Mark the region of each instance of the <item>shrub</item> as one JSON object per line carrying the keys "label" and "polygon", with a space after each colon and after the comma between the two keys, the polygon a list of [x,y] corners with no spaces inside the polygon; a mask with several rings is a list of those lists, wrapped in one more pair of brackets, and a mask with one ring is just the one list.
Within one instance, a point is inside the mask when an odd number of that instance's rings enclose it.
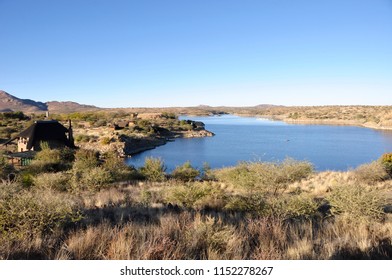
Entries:
{"label": "shrub", "polygon": [[151,191],[147,190],[142,190],[140,193],[140,202],[145,205],[149,205],[152,201],[153,196]]}
{"label": "shrub", "polygon": [[58,149],[51,149],[44,144],[42,144],[43,149],[36,154],[34,159],[28,168],[29,171],[36,174],[40,173],[51,172],[57,172],[67,170],[72,167],[72,163],[74,159],[74,151],[68,148]]}
{"label": "shrub", "polygon": [[99,160],[99,155],[98,151],[81,149],[76,152],[75,157],[75,161],[73,165],[73,169],[82,170],[88,169],[91,168],[98,167],[100,163]]}
{"label": "shrub", "polygon": [[33,178],[33,183],[36,188],[41,189],[52,190],[65,191],[69,188],[69,184],[70,176],[69,174],[63,172],[60,172],[56,173],[46,173],[40,174]]}
{"label": "shrub", "polygon": [[303,161],[296,161],[292,159],[287,159],[280,163],[270,163],[264,162],[242,163],[235,167],[223,169],[215,173],[217,178],[236,187],[241,187],[246,189],[252,193],[256,191],[264,193],[269,193],[276,195],[280,192],[284,192],[290,183],[296,182],[308,177],[313,171],[313,166],[309,162]]}
{"label": "shrub", "polygon": [[225,197],[222,190],[220,188],[216,187],[209,183],[190,183],[188,184],[175,186],[169,189],[165,194],[166,195],[165,200],[166,202],[184,207],[191,208],[195,208],[200,209],[208,207],[215,208],[219,207],[223,207]]}
{"label": "shrub", "polygon": [[172,177],[179,180],[184,181],[190,181],[194,180],[200,175],[200,171],[194,168],[189,161],[187,162],[186,162],[181,166],[177,166],[173,172],[172,173]]}
{"label": "shrub", "polygon": [[98,119],[93,125],[94,127],[98,127],[107,126],[107,121],[104,119]]}
{"label": "shrub", "polygon": [[307,195],[291,195],[289,196],[271,199],[269,202],[269,207],[268,211],[271,216],[275,217],[279,217],[284,219],[303,218],[309,219],[315,216],[318,212],[319,203],[318,203],[311,197]]}
{"label": "shrub", "polygon": [[354,177],[361,182],[370,183],[374,183],[379,182],[385,180],[389,178],[389,176],[386,170],[381,162],[375,161],[368,164],[364,164],[359,166],[359,167],[354,170]]}
{"label": "shrub", "polygon": [[241,242],[236,238],[235,231],[235,227],[232,225],[227,225],[219,219],[210,216],[202,217],[199,213],[195,215],[193,222],[186,228],[184,234],[185,248],[193,250],[191,252],[192,256],[196,256],[197,259],[233,259],[231,252],[236,250]]}
{"label": "shrub", "polygon": [[177,119],[177,117],[175,113],[171,112],[162,112],[161,115],[162,118],[171,119]]}
{"label": "shrub", "polygon": [[217,171],[214,173],[218,180],[231,184],[231,185],[249,190],[252,192],[255,190],[258,185],[259,181],[256,173],[251,170],[251,164],[243,162],[234,167],[222,169]]}
{"label": "shrub", "polygon": [[384,166],[384,168],[389,175],[392,176],[392,153],[386,153],[384,154],[383,154],[380,160],[382,165]]}
{"label": "shrub", "polygon": [[14,112],[4,112],[0,113],[0,119],[11,119],[24,120],[28,120],[29,118],[20,111],[16,111]]}
{"label": "shrub", "polygon": [[32,191],[22,190],[10,192],[3,191],[8,186],[0,185],[1,190],[0,194],[0,241],[3,237],[8,240],[23,239],[34,236],[39,236],[43,234],[52,232],[57,228],[65,226],[69,222],[73,222],[81,218],[76,205],[67,197],[47,190],[43,191]]}
{"label": "shrub", "polygon": [[265,196],[263,196],[259,194],[252,194],[246,196],[242,195],[238,195],[232,196],[228,198],[228,201],[224,208],[225,209],[230,211],[249,212],[253,212],[262,215],[266,213],[267,207],[266,201],[264,197]]}
{"label": "shrub", "polygon": [[91,137],[91,136],[84,134],[79,134],[75,136],[75,141],[78,142],[86,143],[90,141]]}
{"label": "shrub", "polygon": [[378,219],[382,217],[383,213],[383,208],[384,201],[380,194],[374,190],[370,190],[366,189],[366,187],[358,185],[344,185],[334,188],[332,191],[327,197],[331,207],[331,213],[334,215],[344,215],[354,220],[364,220]]}
{"label": "shrub", "polygon": [[109,171],[101,167],[92,167],[88,171],[84,170],[73,170],[73,173],[71,181],[71,190],[74,192],[78,192],[86,190],[93,192],[96,192],[107,186],[109,184],[113,182],[113,179]]}
{"label": "shrub", "polygon": [[110,172],[111,176],[114,181],[129,180],[137,177],[137,171],[133,168],[125,164],[124,160],[118,156],[118,154],[114,152],[109,152],[104,154],[104,161],[102,165],[103,168]]}
{"label": "shrub", "polygon": [[34,182],[34,175],[30,172],[27,170],[22,172],[21,172],[17,178],[17,181],[24,187],[28,188],[32,186]]}
{"label": "shrub", "polygon": [[125,164],[124,160],[120,157],[119,157],[117,153],[115,152],[110,151],[103,154],[103,160],[104,158],[102,165],[105,168],[109,170],[121,169],[126,168],[129,166]]}
{"label": "shrub", "polygon": [[214,180],[215,178],[212,170],[210,166],[207,162],[204,162],[203,165],[201,172],[201,176],[202,180]]}
{"label": "shrub", "polygon": [[109,145],[111,141],[111,138],[109,137],[103,137],[103,139],[102,137],[100,141],[101,143],[101,144],[105,145]]}
{"label": "shrub", "polygon": [[15,169],[12,165],[7,163],[7,161],[4,157],[0,155],[0,180],[7,180],[11,179],[11,174],[15,174],[16,170]]}
{"label": "shrub", "polygon": [[162,160],[158,158],[148,157],[145,159],[145,163],[144,166],[140,168],[141,174],[148,180],[157,182],[164,181],[166,178],[165,174],[166,168]]}

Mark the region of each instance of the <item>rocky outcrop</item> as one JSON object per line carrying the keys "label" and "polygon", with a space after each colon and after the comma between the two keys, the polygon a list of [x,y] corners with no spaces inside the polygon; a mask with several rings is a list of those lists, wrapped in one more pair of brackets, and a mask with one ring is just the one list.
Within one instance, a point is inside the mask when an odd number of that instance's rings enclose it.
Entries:
{"label": "rocky outcrop", "polygon": [[215,134],[207,130],[197,130],[195,131],[187,131],[183,133],[179,133],[180,136],[178,137],[185,138],[194,138],[207,137],[211,137],[215,135]]}
{"label": "rocky outcrop", "polygon": [[119,138],[120,140],[123,144],[123,152],[122,150],[123,155],[132,155],[148,150],[153,149],[158,146],[160,146],[166,144],[167,140],[164,138],[151,137],[141,138],[136,138],[123,135],[122,134]]}
{"label": "rocky outcrop", "polygon": [[[181,131],[172,131],[162,128],[156,130],[160,133],[151,136],[147,136],[142,134],[138,135],[129,135],[123,134],[108,127],[100,127],[102,128],[82,129],[75,129],[74,133],[77,137],[78,134],[88,134],[93,140],[86,142],[77,142],[76,144],[79,148],[96,150],[102,153],[113,151],[122,156],[131,156],[157,147],[165,144],[170,141],[173,141],[177,138],[192,138],[209,137],[214,136],[214,133],[203,129],[199,130]],[[101,141],[104,137],[109,141]]]}
{"label": "rocky outcrop", "polygon": [[123,152],[124,155],[133,155],[147,150],[154,149],[154,148],[165,144],[169,141],[173,141],[176,138],[190,138],[211,137],[215,134],[206,130],[199,130],[197,131],[175,132],[172,133],[171,137],[149,137],[137,138],[121,135],[119,138],[122,143],[124,143]]}

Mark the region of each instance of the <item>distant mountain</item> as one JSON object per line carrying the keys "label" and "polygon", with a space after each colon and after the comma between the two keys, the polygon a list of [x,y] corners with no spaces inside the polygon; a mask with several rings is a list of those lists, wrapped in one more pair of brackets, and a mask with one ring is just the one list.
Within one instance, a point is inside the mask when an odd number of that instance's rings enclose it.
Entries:
{"label": "distant mountain", "polygon": [[97,107],[89,105],[85,105],[70,101],[64,102],[53,101],[44,103],[28,99],[21,99],[14,96],[4,91],[0,90],[0,112],[15,111],[21,111],[27,113],[40,112],[44,112],[49,110],[50,112],[63,113],[91,110],[100,109]]}
{"label": "distant mountain", "polygon": [[14,96],[7,93],[7,92],[0,90],[0,111],[11,111],[9,110],[15,111],[32,112],[43,111],[47,111],[47,106],[45,103],[39,102],[34,101],[29,99],[20,99]]}
{"label": "distant mountain", "polygon": [[253,107],[260,108],[265,108],[280,107],[286,107],[281,105],[265,104],[260,104]]}
{"label": "distant mountain", "polygon": [[58,112],[65,113],[83,111],[94,110],[99,109],[98,107],[90,105],[79,104],[79,103],[69,101],[63,102],[55,101],[46,102],[46,103],[50,112]]}

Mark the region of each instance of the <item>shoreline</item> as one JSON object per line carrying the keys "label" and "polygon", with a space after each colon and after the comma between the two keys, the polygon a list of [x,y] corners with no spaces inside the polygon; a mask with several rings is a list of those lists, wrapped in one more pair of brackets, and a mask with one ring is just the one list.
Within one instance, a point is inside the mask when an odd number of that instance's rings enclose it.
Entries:
{"label": "shoreline", "polygon": [[213,132],[203,129],[204,130],[182,132],[178,132],[170,137],[159,137],[161,138],[156,137],[135,139],[133,138],[123,138],[122,140],[124,144],[124,148],[123,149],[125,157],[131,157],[142,152],[154,149],[157,147],[164,145],[168,142],[173,142],[179,138],[192,138],[211,137],[215,135]]}
{"label": "shoreline", "polygon": [[341,120],[331,119],[327,120],[313,119],[290,119],[286,117],[282,116],[263,115],[251,114],[243,114],[233,113],[232,115],[243,117],[247,117],[264,118],[273,121],[282,121],[289,124],[310,124],[308,125],[315,124],[323,125],[344,126],[354,126],[372,129],[386,131],[392,131],[392,127],[386,126],[379,126],[374,123],[361,123],[357,121],[353,120]]}

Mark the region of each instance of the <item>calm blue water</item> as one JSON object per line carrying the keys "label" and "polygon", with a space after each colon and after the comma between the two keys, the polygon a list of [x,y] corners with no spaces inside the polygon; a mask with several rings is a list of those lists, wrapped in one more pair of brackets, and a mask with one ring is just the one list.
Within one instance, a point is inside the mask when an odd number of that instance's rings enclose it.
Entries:
{"label": "calm blue water", "polygon": [[181,119],[190,119],[205,122],[206,129],[216,133],[214,137],[186,139],[177,139],[155,149],[144,152],[127,159],[127,163],[138,167],[143,165],[145,157],[159,157],[163,159],[169,171],[189,160],[196,167],[201,167],[205,161],[213,168],[236,165],[240,161],[252,161],[256,160],[271,161],[284,160],[287,156],[299,160],[307,160],[312,162],[317,170],[347,170],[376,159],[386,152],[392,152],[392,132],[349,126],[307,125],[287,124],[283,122],[262,119],[225,115],[223,116],[201,117],[181,117]]}

